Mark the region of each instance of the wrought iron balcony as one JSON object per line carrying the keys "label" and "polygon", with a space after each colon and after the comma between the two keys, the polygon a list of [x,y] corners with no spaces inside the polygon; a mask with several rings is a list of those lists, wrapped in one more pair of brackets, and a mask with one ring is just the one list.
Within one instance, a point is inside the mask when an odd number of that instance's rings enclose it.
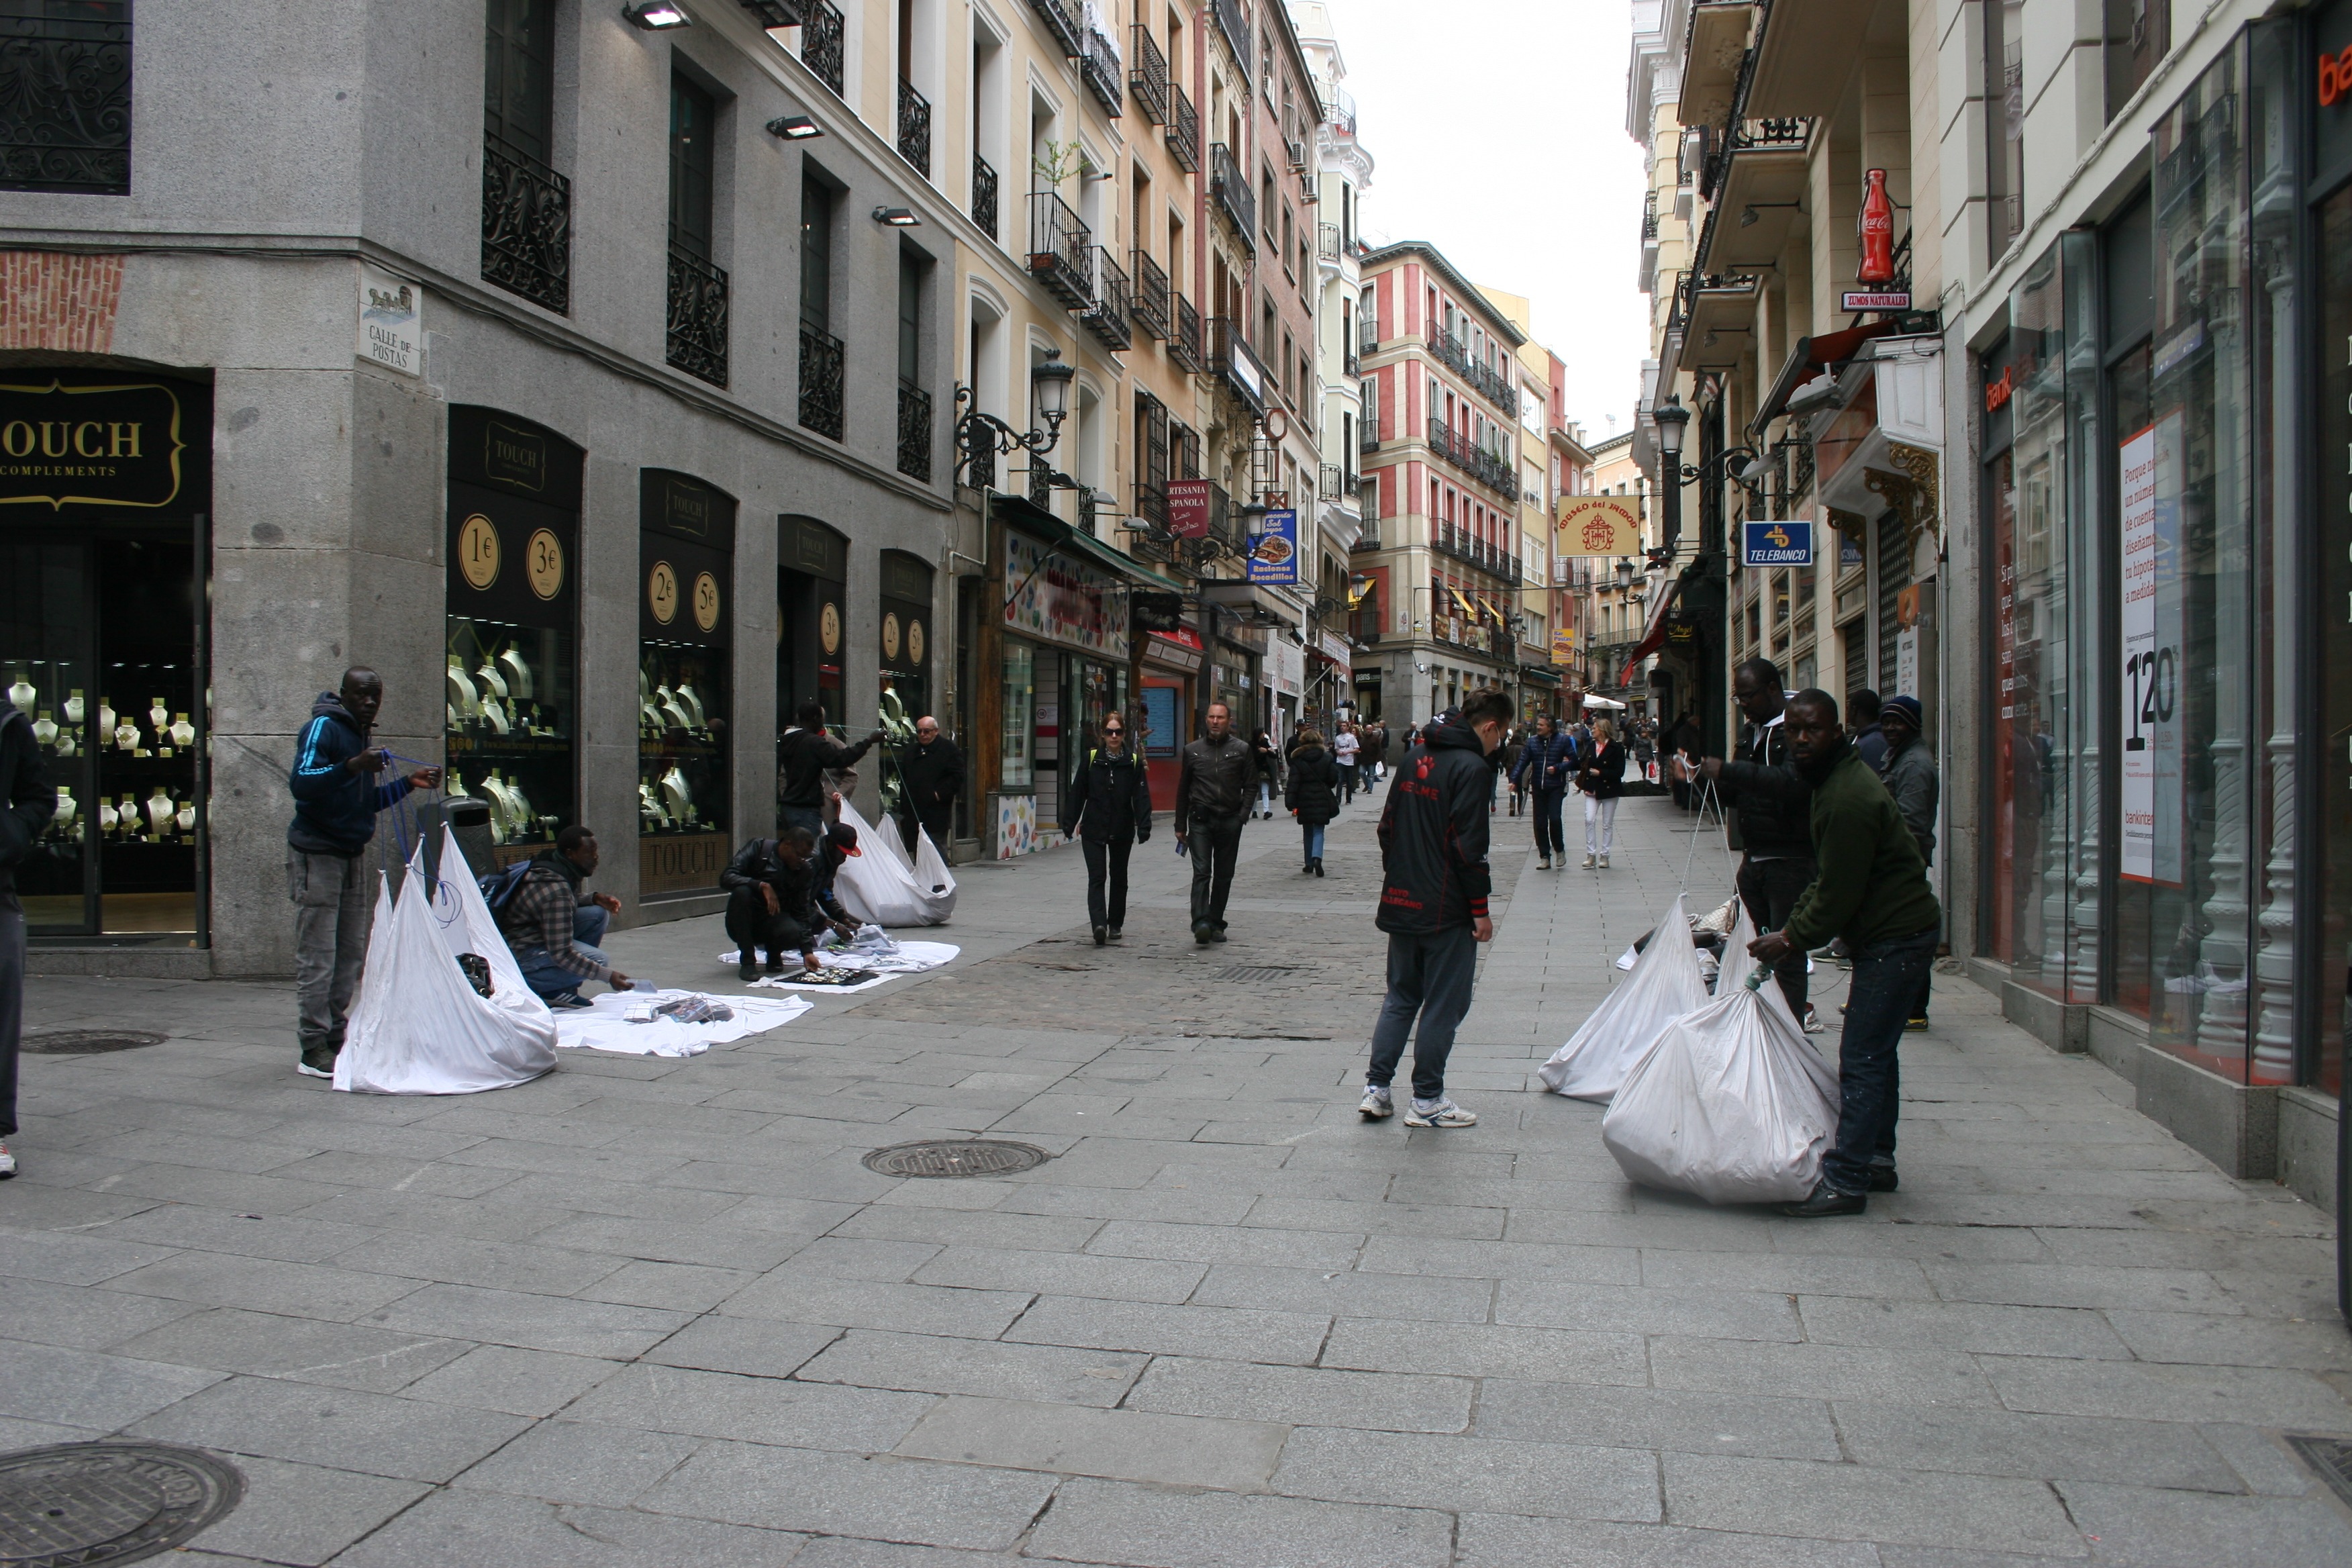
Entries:
{"label": "wrought iron balcony", "polygon": [[1209,493],[1209,537],[1225,546],[1230,552],[1240,554],[1243,543],[1239,517],[1229,494],[1221,485],[1211,482]]}
{"label": "wrought iron balcony", "polygon": [[1443,329],[1433,329],[1429,335],[1428,346],[1430,353],[1443,364],[1466,378],[1469,373],[1469,362],[1463,341]]}
{"label": "wrought iron balcony", "polygon": [[1169,341],[1169,356],[1185,371],[1198,374],[1207,370],[1207,361],[1204,350],[1202,321],[1198,310],[1189,300],[1179,294],[1174,297],[1174,330]]}
{"label": "wrought iron balcony", "polygon": [[999,218],[999,175],[985,159],[975,153],[972,164],[970,213],[974,223],[991,239],[1000,239]]}
{"label": "wrought iron balcony", "polygon": [[1114,350],[1126,350],[1131,342],[1129,288],[1128,276],[1106,247],[1091,247],[1095,301],[1081,316],[1082,323],[1106,346]]}
{"label": "wrought iron balcony", "polygon": [[845,29],[843,14],[827,0],[803,0],[802,63],[837,96],[844,92],[845,38]]}
{"label": "wrought iron balcony", "polygon": [[722,388],[729,383],[729,281],[727,272],[672,240],[668,248],[667,349],[667,363]]}
{"label": "wrought iron balcony", "polygon": [[1094,248],[1090,229],[1058,196],[1048,191],[1031,195],[1030,231],[1027,262],[1029,273],[1070,309],[1084,310],[1093,304],[1089,252]]}
{"label": "wrought iron balcony", "polygon": [[1359,444],[1360,451],[1368,453],[1377,451],[1381,444],[1377,418],[1368,414],[1359,427]]}
{"label": "wrought iron balcony", "polygon": [[1139,109],[1153,124],[1166,124],[1169,120],[1169,89],[1171,85],[1166,58],[1146,24],[1139,22],[1130,26],[1132,57],[1128,81]]}
{"label": "wrought iron balcony", "polygon": [[1164,484],[1139,479],[1134,485],[1134,515],[1139,521],[1154,525],[1163,530],[1168,526],[1168,500]]}
{"label": "wrought iron balcony", "polygon": [[995,488],[997,477],[997,455],[992,433],[975,424],[971,428],[973,438],[962,447],[962,467],[965,483],[976,489],[992,489]]}
{"label": "wrought iron balcony", "polygon": [[1237,0],[1213,0],[1213,11],[1217,24],[1245,75],[1255,68],[1251,50],[1251,28],[1246,14]]}
{"label": "wrought iron balcony", "polygon": [[931,143],[931,108],[929,100],[902,77],[898,83],[898,150],[917,173],[928,178],[930,173]]}
{"label": "wrought iron balcony", "polygon": [[1656,243],[1659,234],[1657,191],[1654,186],[1645,195],[1641,237],[1643,244]]}
{"label": "wrought iron balcony", "polygon": [[1247,176],[1225,142],[1215,142],[1210,147],[1210,166],[1213,197],[1253,255],[1256,247],[1256,199]]}
{"label": "wrought iron balcony", "polygon": [[1381,342],[1378,321],[1373,317],[1364,316],[1359,320],[1359,344],[1361,354],[1368,355],[1378,351]]}
{"label": "wrought iron balcony", "polygon": [[1220,317],[1210,320],[1208,369],[1261,416],[1266,408],[1272,390],[1270,376],[1248,343],[1244,325],[1230,318]]}
{"label": "wrought iron balcony", "polygon": [[803,0],[739,0],[744,9],[752,14],[765,30],[802,26],[803,18]]}
{"label": "wrought iron balcony", "polygon": [[801,326],[798,400],[798,424],[806,428],[837,441],[843,438],[844,380],[845,353],[843,341],[806,322]]}
{"label": "wrought iron balcony", "polygon": [[1201,158],[1201,132],[1197,111],[1181,84],[1171,80],[1169,84],[1170,112],[1164,132],[1164,141],[1172,161],[1187,173],[1198,173]]}
{"label": "wrought iron balcony", "polygon": [[1360,377],[1361,373],[1360,358],[1355,349],[1351,346],[1343,347],[1343,374],[1349,378]]}
{"label": "wrought iron balcony", "polygon": [[1083,32],[1077,10],[1068,0],[1031,0],[1032,6],[1043,19],[1067,58],[1078,58],[1084,54]]}
{"label": "wrought iron balcony", "polygon": [[1339,226],[1334,223],[1322,223],[1318,225],[1318,260],[1337,264],[1342,256]]}
{"label": "wrought iron balcony", "polygon": [[1085,31],[1080,64],[1084,82],[1111,117],[1122,116],[1124,104],[1124,77],[1116,46],[1111,39],[1099,31],[1089,27]]}
{"label": "wrought iron balcony", "polygon": [[902,380],[898,388],[898,431],[897,466],[899,472],[927,484],[932,478],[934,437],[933,397],[928,390]]}
{"label": "wrought iron balcony", "polygon": [[1167,274],[1147,252],[1139,247],[1130,253],[1133,279],[1132,314],[1135,321],[1154,338],[1164,341],[1170,337],[1172,327],[1171,310],[1171,294]]}
{"label": "wrought iron balcony", "polygon": [[484,148],[481,273],[484,280],[560,313],[569,314],[569,182],[565,177],[495,138],[488,138]]}
{"label": "wrought iron balcony", "polygon": [[70,5],[8,5],[0,22],[0,43],[5,43],[5,67],[0,67],[0,97],[5,97],[5,129],[0,132],[0,187],[60,193],[126,195],[131,191],[133,50],[131,5],[115,1]]}
{"label": "wrought iron balcony", "polygon": [[1341,466],[1334,464],[1320,464],[1318,469],[1318,500],[1324,501],[1340,501],[1353,499],[1353,490]]}

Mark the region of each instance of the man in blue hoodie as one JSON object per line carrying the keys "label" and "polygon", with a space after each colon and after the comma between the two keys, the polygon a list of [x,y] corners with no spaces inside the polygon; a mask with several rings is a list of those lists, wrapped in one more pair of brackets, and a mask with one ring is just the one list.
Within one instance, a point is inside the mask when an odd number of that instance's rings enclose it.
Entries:
{"label": "man in blue hoodie", "polygon": [[331,1079],[365,955],[373,909],[362,865],[379,812],[403,800],[412,789],[437,787],[442,770],[429,766],[386,784],[375,782],[391,765],[390,751],[368,745],[369,735],[383,701],[383,687],[375,671],[359,666],[344,671],[339,693],[320,693],[299,740],[288,784],[297,806],[288,835],[289,894],[296,905],[297,978],[301,1074]]}

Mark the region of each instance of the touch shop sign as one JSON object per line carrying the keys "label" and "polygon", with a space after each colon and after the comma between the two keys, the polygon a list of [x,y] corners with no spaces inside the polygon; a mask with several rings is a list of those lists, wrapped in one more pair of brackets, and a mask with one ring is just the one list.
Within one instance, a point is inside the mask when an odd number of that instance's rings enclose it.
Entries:
{"label": "touch shop sign", "polygon": [[162,384],[129,382],[72,386],[52,380],[0,382],[0,505],[46,505],[55,511],[69,504],[154,510],[168,506],[179,496],[182,482],[183,413],[178,392]]}

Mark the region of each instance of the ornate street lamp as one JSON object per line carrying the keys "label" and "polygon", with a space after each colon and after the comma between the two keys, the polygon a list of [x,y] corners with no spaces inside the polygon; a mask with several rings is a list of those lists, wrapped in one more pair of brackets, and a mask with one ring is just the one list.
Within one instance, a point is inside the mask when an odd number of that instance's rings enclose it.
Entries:
{"label": "ornate street lamp", "polygon": [[[970,483],[969,475],[977,463],[984,467],[992,482],[995,457],[1024,449],[1041,458],[1056,446],[1060,426],[1066,416],[1069,386],[1075,376],[1075,367],[1061,360],[1059,350],[1049,348],[1032,372],[1034,405],[1045,427],[1021,433],[998,416],[967,406],[958,418],[955,432],[958,483]],[[960,407],[971,403],[972,388],[959,385],[954,397]]]}

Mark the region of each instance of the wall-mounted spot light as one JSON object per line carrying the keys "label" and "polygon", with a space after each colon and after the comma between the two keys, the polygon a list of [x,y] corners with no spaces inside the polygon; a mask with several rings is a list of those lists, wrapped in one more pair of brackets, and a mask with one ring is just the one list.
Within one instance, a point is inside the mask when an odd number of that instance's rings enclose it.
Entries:
{"label": "wall-mounted spot light", "polygon": [[891,226],[903,227],[920,226],[922,220],[908,208],[877,206],[871,215],[876,221]]}
{"label": "wall-mounted spot light", "polygon": [[625,18],[640,29],[651,31],[691,26],[691,18],[676,0],[637,0],[623,9]]}
{"label": "wall-mounted spot light", "polygon": [[804,115],[792,115],[778,118],[768,122],[765,128],[771,133],[784,141],[799,141],[821,137],[826,133],[811,117]]}

